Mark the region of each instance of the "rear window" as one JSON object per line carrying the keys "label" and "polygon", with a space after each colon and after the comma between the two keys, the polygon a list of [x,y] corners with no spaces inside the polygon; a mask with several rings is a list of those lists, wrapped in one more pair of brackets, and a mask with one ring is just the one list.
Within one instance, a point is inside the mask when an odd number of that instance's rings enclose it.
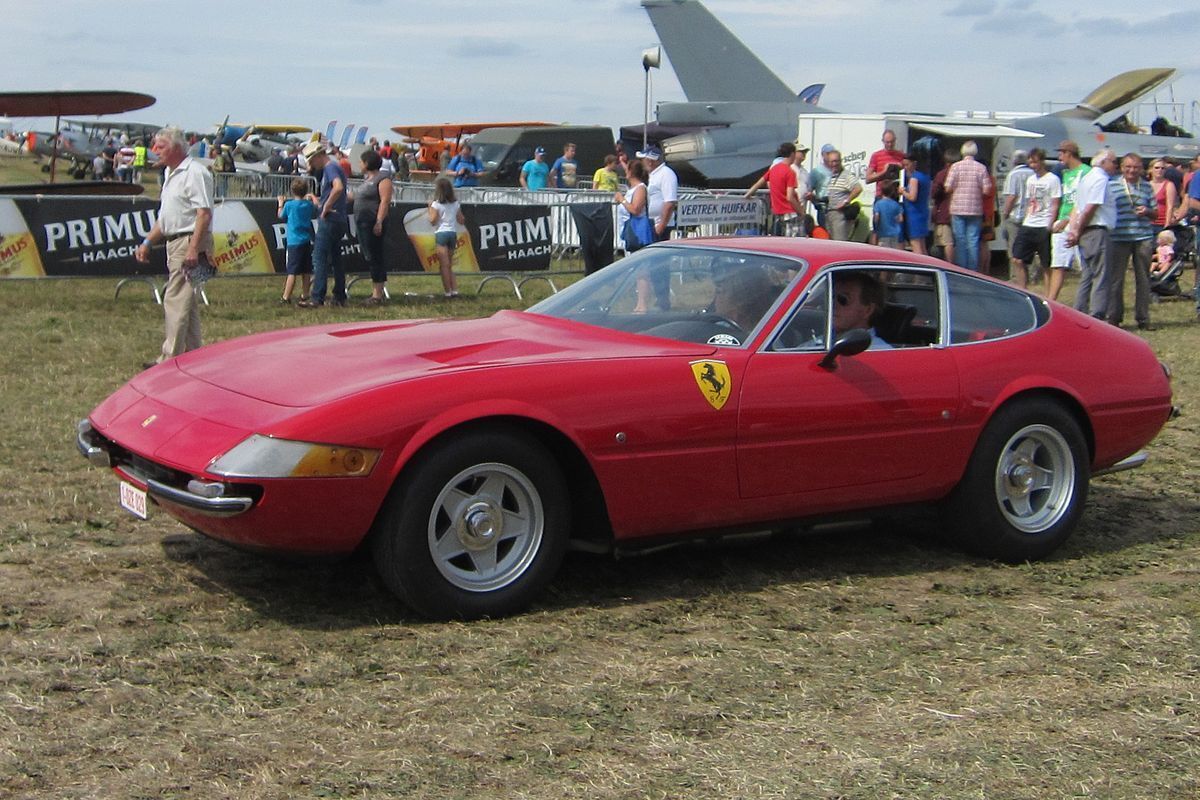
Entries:
{"label": "rear window", "polygon": [[1034,299],[1020,291],[987,281],[947,272],[947,280],[950,317],[951,345],[998,339],[1021,334],[1036,329],[1046,316],[1039,313]]}

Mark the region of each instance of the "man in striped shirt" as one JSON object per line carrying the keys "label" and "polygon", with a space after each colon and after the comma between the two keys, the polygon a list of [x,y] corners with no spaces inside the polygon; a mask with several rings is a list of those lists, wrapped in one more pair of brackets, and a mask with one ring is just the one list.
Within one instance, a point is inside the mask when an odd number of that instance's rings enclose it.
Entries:
{"label": "man in striped shirt", "polygon": [[826,185],[828,193],[828,207],[826,218],[829,224],[829,230],[832,240],[849,241],[858,221],[859,209],[855,201],[862,191],[862,184],[853,174],[843,169],[841,152],[834,150],[828,154],[827,162],[831,175]]}
{"label": "man in striped shirt", "polygon": [[1113,276],[1110,288],[1107,321],[1115,325],[1122,324],[1124,311],[1123,298],[1126,265],[1132,260],[1135,282],[1135,318],[1139,329],[1150,329],[1149,312],[1150,300],[1149,269],[1155,236],[1153,221],[1157,210],[1153,189],[1143,177],[1142,159],[1135,153],[1129,153],[1121,160],[1121,173],[1110,180],[1108,190],[1115,200],[1117,216],[1110,240]]}

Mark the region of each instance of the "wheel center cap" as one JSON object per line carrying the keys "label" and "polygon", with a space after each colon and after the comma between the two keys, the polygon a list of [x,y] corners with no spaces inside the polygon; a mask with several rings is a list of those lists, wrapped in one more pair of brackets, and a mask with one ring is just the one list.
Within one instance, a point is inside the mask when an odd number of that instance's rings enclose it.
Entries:
{"label": "wheel center cap", "polygon": [[463,514],[461,523],[459,527],[459,537],[465,547],[472,550],[481,550],[490,547],[499,536],[502,530],[502,516],[490,503],[478,501],[470,504]]}
{"label": "wheel center cap", "polygon": [[1032,489],[1034,478],[1034,470],[1027,464],[1017,464],[1009,472],[1008,478],[1010,485],[1019,490],[1024,492],[1028,492]]}

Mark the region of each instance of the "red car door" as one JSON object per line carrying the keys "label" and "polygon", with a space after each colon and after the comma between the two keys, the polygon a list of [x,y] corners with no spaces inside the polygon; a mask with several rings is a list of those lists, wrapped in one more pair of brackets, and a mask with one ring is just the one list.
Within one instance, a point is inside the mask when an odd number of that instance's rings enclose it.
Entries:
{"label": "red car door", "polygon": [[[796,496],[795,513],[808,513],[908,499],[930,489],[922,484],[922,476],[934,472],[940,454],[953,445],[960,400],[958,372],[950,351],[935,342],[899,344],[893,349],[871,349],[854,356],[840,356],[832,368],[822,367],[823,341],[784,348],[772,343],[749,358],[740,389],[737,447],[739,486],[743,499]],[[940,336],[938,286],[932,272],[925,277],[930,298],[917,319],[928,338]]]}

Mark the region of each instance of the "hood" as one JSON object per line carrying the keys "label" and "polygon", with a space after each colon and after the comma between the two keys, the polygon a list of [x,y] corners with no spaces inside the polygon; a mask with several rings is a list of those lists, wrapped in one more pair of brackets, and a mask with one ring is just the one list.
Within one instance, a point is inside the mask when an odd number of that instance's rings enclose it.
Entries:
{"label": "hood", "polygon": [[225,341],[180,356],[172,364],[188,376],[223,389],[276,405],[310,407],[389,384],[426,377],[445,372],[552,361],[711,354],[716,348],[614,331],[585,324],[516,311],[501,311],[489,318],[470,320],[409,320],[317,326],[283,330]]}

